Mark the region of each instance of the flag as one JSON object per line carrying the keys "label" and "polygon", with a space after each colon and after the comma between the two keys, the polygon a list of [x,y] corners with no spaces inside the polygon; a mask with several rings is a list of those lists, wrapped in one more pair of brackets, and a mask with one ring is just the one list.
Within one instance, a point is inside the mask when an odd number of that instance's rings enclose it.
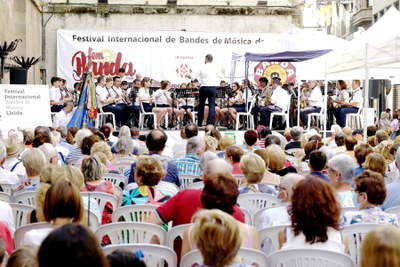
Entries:
{"label": "flag", "polygon": [[88,71],[84,75],[81,87],[81,91],[77,107],[73,116],[69,123],[68,122],[67,128],[74,126],[79,129],[86,128],[90,128],[95,126],[95,122],[97,118],[97,100],[95,88],[95,84],[92,76]]}

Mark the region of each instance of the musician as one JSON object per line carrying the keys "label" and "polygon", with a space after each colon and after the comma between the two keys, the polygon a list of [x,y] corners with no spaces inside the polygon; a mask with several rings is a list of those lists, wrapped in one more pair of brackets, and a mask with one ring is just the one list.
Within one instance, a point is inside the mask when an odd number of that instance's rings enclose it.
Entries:
{"label": "musician", "polygon": [[110,92],[112,96],[116,101],[117,106],[119,106],[122,110],[122,116],[121,121],[122,125],[125,125],[132,111],[132,106],[130,109],[128,106],[129,104],[127,96],[124,92],[121,87],[121,80],[120,76],[114,76],[113,79],[113,85],[110,91]]}
{"label": "musician", "polygon": [[345,81],[341,80],[338,80],[336,84],[337,93],[335,98],[333,100],[332,98],[333,105],[332,110],[333,110],[332,114],[333,113],[336,119],[337,124],[341,123],[340,120],[340,107],[344,107],[348,104],[350,99],[350,95],[347,89],[347,85]]}
{"label": "musician", "polygon": [[73,101],[69,100],[68,100],[64,102],[64,106],[62,110],[55,115],[53,121],[53,127],[56,128],[60,126],[67,126],[67,125],[73,116],[74,112],[74,105]]}
{"label": "musician", "polygon": [[131,88],[128,94],[128,97],[130,101],[131,104],[132,102],[132,108],[134,116],[135,122],[138,122],[139,114],[139,109],[140,111],[139,104],[140,106],[139,100],[138,93],[141,86],[141,80],[137,79],[136,78],[133,82],[133,88]]}
{"label": "musician", "polygon": [[[244,104],[234,105],[233,105],[231,109],[229,111],[234,124],[231,125],[235,125],[236,123],[237,116],[237,112],[246,112],[246,107],[245,103],[247,103],[247,107],[248,109],[250,108],[250,104],[252,100],[252,93],[250,87],[247,90],[242,87],[240,87],[237,92],[237,96],[241,95],[238,99]],[[239,83],[235,82],[232,85],[232,89],[235,85],[239,87]],[[243,128],[243,126],[239,124],[239,129]]]}
{"label": "musician", "polygon": [[123,111],[121,107],[116,104],[116,100],[111,94],[111,88],[113,84],[113,79],[109,77],[107,78],[103,75],[98,77],[97,82],[96,93],[98,100],[98,106],[105,112],[110,112],[114,114],[115,116],[116,121],[116,125],[117,127],[121,127],[121,123],[122,113]]}
{"label": "musician", "polygon": [[143,108],[145,112],[152,112],[153,106],[151,103],[150,90],[150,78],[146,77],[144,77],[141,81],[141,87],[138,92],[138,96],[139,100],[142,104]]}
{"label": "musician", "polygon": [[[259,87],[257,93],[258,94],[255,106],[253,107],[252,111],[251,111],[254,117],[254,125],[258,125],[258,115],[265,106],[266,102],[268,105],[270,102],[271,91],[269,87],[268,86],[268,78],[262,76],[259,80]],[[242,87],[245,91],[245,80],[243,80],[242,83]],[[250,91],[250,82],[248,79],[248,87]]]}
{"label": "musician", "polygon": [[345,127],[347,114],[353,113],[357,113],[359,108],[361,108],[360,104],[361,104],[363,100],[362,91],[360,87],[361,85],[361,81],[359,80],[353,80],[352,83],[353,94],[349,101],[349,103],[344,103],[337,111],[335,115],[337,119],[337,124],[342,127]]}
{"label": "musician", "polygon": [[[190,123],[193,123],[194,121],[192,111],[194,110],[195,102],[195,98],[191,97],[186,98],[184,97],[177,99],[179,111],[180,111],[180,121],[182,125],[184,118],[185,111],[190,121]],[[180,85],[180,89],[187,89],[187,87],[186,83],[183,83]]]}
{"label": "musician", "polygon": [[62,110],[64,106],[64,103],[68,100],[67,97],[66,93],[63,91],[61,87],[62,83],[62,79],[58,77],[52,77],[51,80],[51,87],[49,90],[50,102],[51,108],[51,112],[58,112]]}
{"label": "musician", "polygon": [[270,116],[272,112],[286,112],[288,104],[289,98],[289,96],[286,90],[284,90],[281,86],[281,79],[279,78],[273,78],[272,81],[271,85],[272,89],[271,97],[269,105],[260,108],[260,110],[261,124],[265,126],[269,126],[270,120]]}
{"label": "musician", "polygon": [[[153,93],[152,97],[154,104],[155,102],[155,106],[152,111],[152,112],[157,113],[157,127],[159,127],[164,119],[166,113],[167,114],[168,112],[168,116],[170,124],[176,123],[175,122],[179,116],[179,110],[175,108],[171,108],[172,103],[173,99],[171,96],[171,92],[169,91],[171,88],[171,84],[169,81],[165,80],[161,81],[161,85],[160,89],[159,89]],[[173,112],[175,116],[174,119],[174,123],[172,120],[172,112]]]}
{"label": "musician", "polygon": [[301,110],[300,115],[301,120],[303,123],[303,125],[307,125],[308,121],[308,114],[313,113],[317,113],[321,111],[323,100],[322,92],[320,88],[315,80],[312,80],[308,82],[308,83],[311,90],[310,96],[303,100],[309,101],[308,102],[308,107],[305,108]]}
{"label": "musician", "polygon": [[[232,95],[228,95],[227,107],[224,108],[220,110],[220,117],[222,121],[223,125],[229,127],[229,125],[226,125],[227,119],[226,121],[226,116],[229,112],[229,114],[233,114],[233,112],[236,116],[236,111],[243,112],[245,109],[245,104],[244,93],[237,82],[233,82],[232,85]],[[231,126],[234,125],[234,120],[233,122],[232,116],[229,116],[229,123]]]}

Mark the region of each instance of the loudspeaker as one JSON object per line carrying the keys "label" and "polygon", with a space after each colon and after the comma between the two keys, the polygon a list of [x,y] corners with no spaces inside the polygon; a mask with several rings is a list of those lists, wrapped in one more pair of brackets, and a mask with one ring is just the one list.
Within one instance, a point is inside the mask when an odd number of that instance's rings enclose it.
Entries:
{"label": "loudspeaker", "polygon": [[370,100],[372,98],[376,99],[379,98],[379,95],[382,89],[382,87],[380,81],[382,80],[369,80],[369,96]]}
{"label": "loudspeaker", "polygon": [[10,84],[27,84],[27,69],[23,68],[11,68],[10,71]]}

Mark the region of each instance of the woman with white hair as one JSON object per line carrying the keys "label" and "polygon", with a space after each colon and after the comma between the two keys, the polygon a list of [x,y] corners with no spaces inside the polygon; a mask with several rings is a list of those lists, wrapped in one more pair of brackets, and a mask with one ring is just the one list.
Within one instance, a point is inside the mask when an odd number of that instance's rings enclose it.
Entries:
{"label": "woman with white hair", "polygon": [[22,157],[22,162],[26,170],[27,177],[27,181],[24,182],[17,190],[27,190],[32,191],[37,189],[40,183],[40,176],[43,170],[46,165],[46,158],[44,154],[40,149],[36,148],[32,148],[24,153]]}
{"label": "woman with white hair", "polygon": [[342,208],[347,207],[355,207],[356,202],[351,188],[351,184],[353,180],[354,172],[356,167],[354,161],[349,155],[339,154],[334,157],[328,161],[328,176],[330,180],[331,185],[335,188],[338,194],[339,198],[339,203]]}

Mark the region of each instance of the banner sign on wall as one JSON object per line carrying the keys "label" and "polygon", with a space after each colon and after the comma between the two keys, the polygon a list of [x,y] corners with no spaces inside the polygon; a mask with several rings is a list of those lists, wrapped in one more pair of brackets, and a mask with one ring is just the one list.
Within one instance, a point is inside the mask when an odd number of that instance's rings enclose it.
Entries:
{"label": "banner sign on wall", "polygon": [[[147,32],[125,31],[93,31],[71,30],[57,30],[57,75],[67,79],[70,88],[73,83],[81,81],[84,73],[88,67],[89,59],[92,63],[91,68],[94,77],[101,75],[111,76],[118,75],[118,69],[123,67],[126,71],[125,75],[128,82],[132,82],[139,72],[142,77],[146,76],[159,81],[167,79],[176,85],[188,81],[185,77],[186,74],[194,73],[204,62],[205,54],[212,54],[216,65],[225,71],[225,76],[230,74],[232,52],[241,53],[252,51],[267,52],[281,51],[283,45],[276,38],[277,34],[254,33],[250,34],[238,33],[216,33],[169,31]],[[237,68],[235,76],[243,78],[244,69]],[[229,75],[225,80],[229,81]]]}
{"label": "banner sign on wall", "polygon": [[0,85],[0,131],[2,131],[3,136],[6,137],[9,130],[18,128],[22,129],[29,128],[34,128],[39,125],[44,126],[52,126],[51,119],[49,96],[49,87],[45,85]]}

